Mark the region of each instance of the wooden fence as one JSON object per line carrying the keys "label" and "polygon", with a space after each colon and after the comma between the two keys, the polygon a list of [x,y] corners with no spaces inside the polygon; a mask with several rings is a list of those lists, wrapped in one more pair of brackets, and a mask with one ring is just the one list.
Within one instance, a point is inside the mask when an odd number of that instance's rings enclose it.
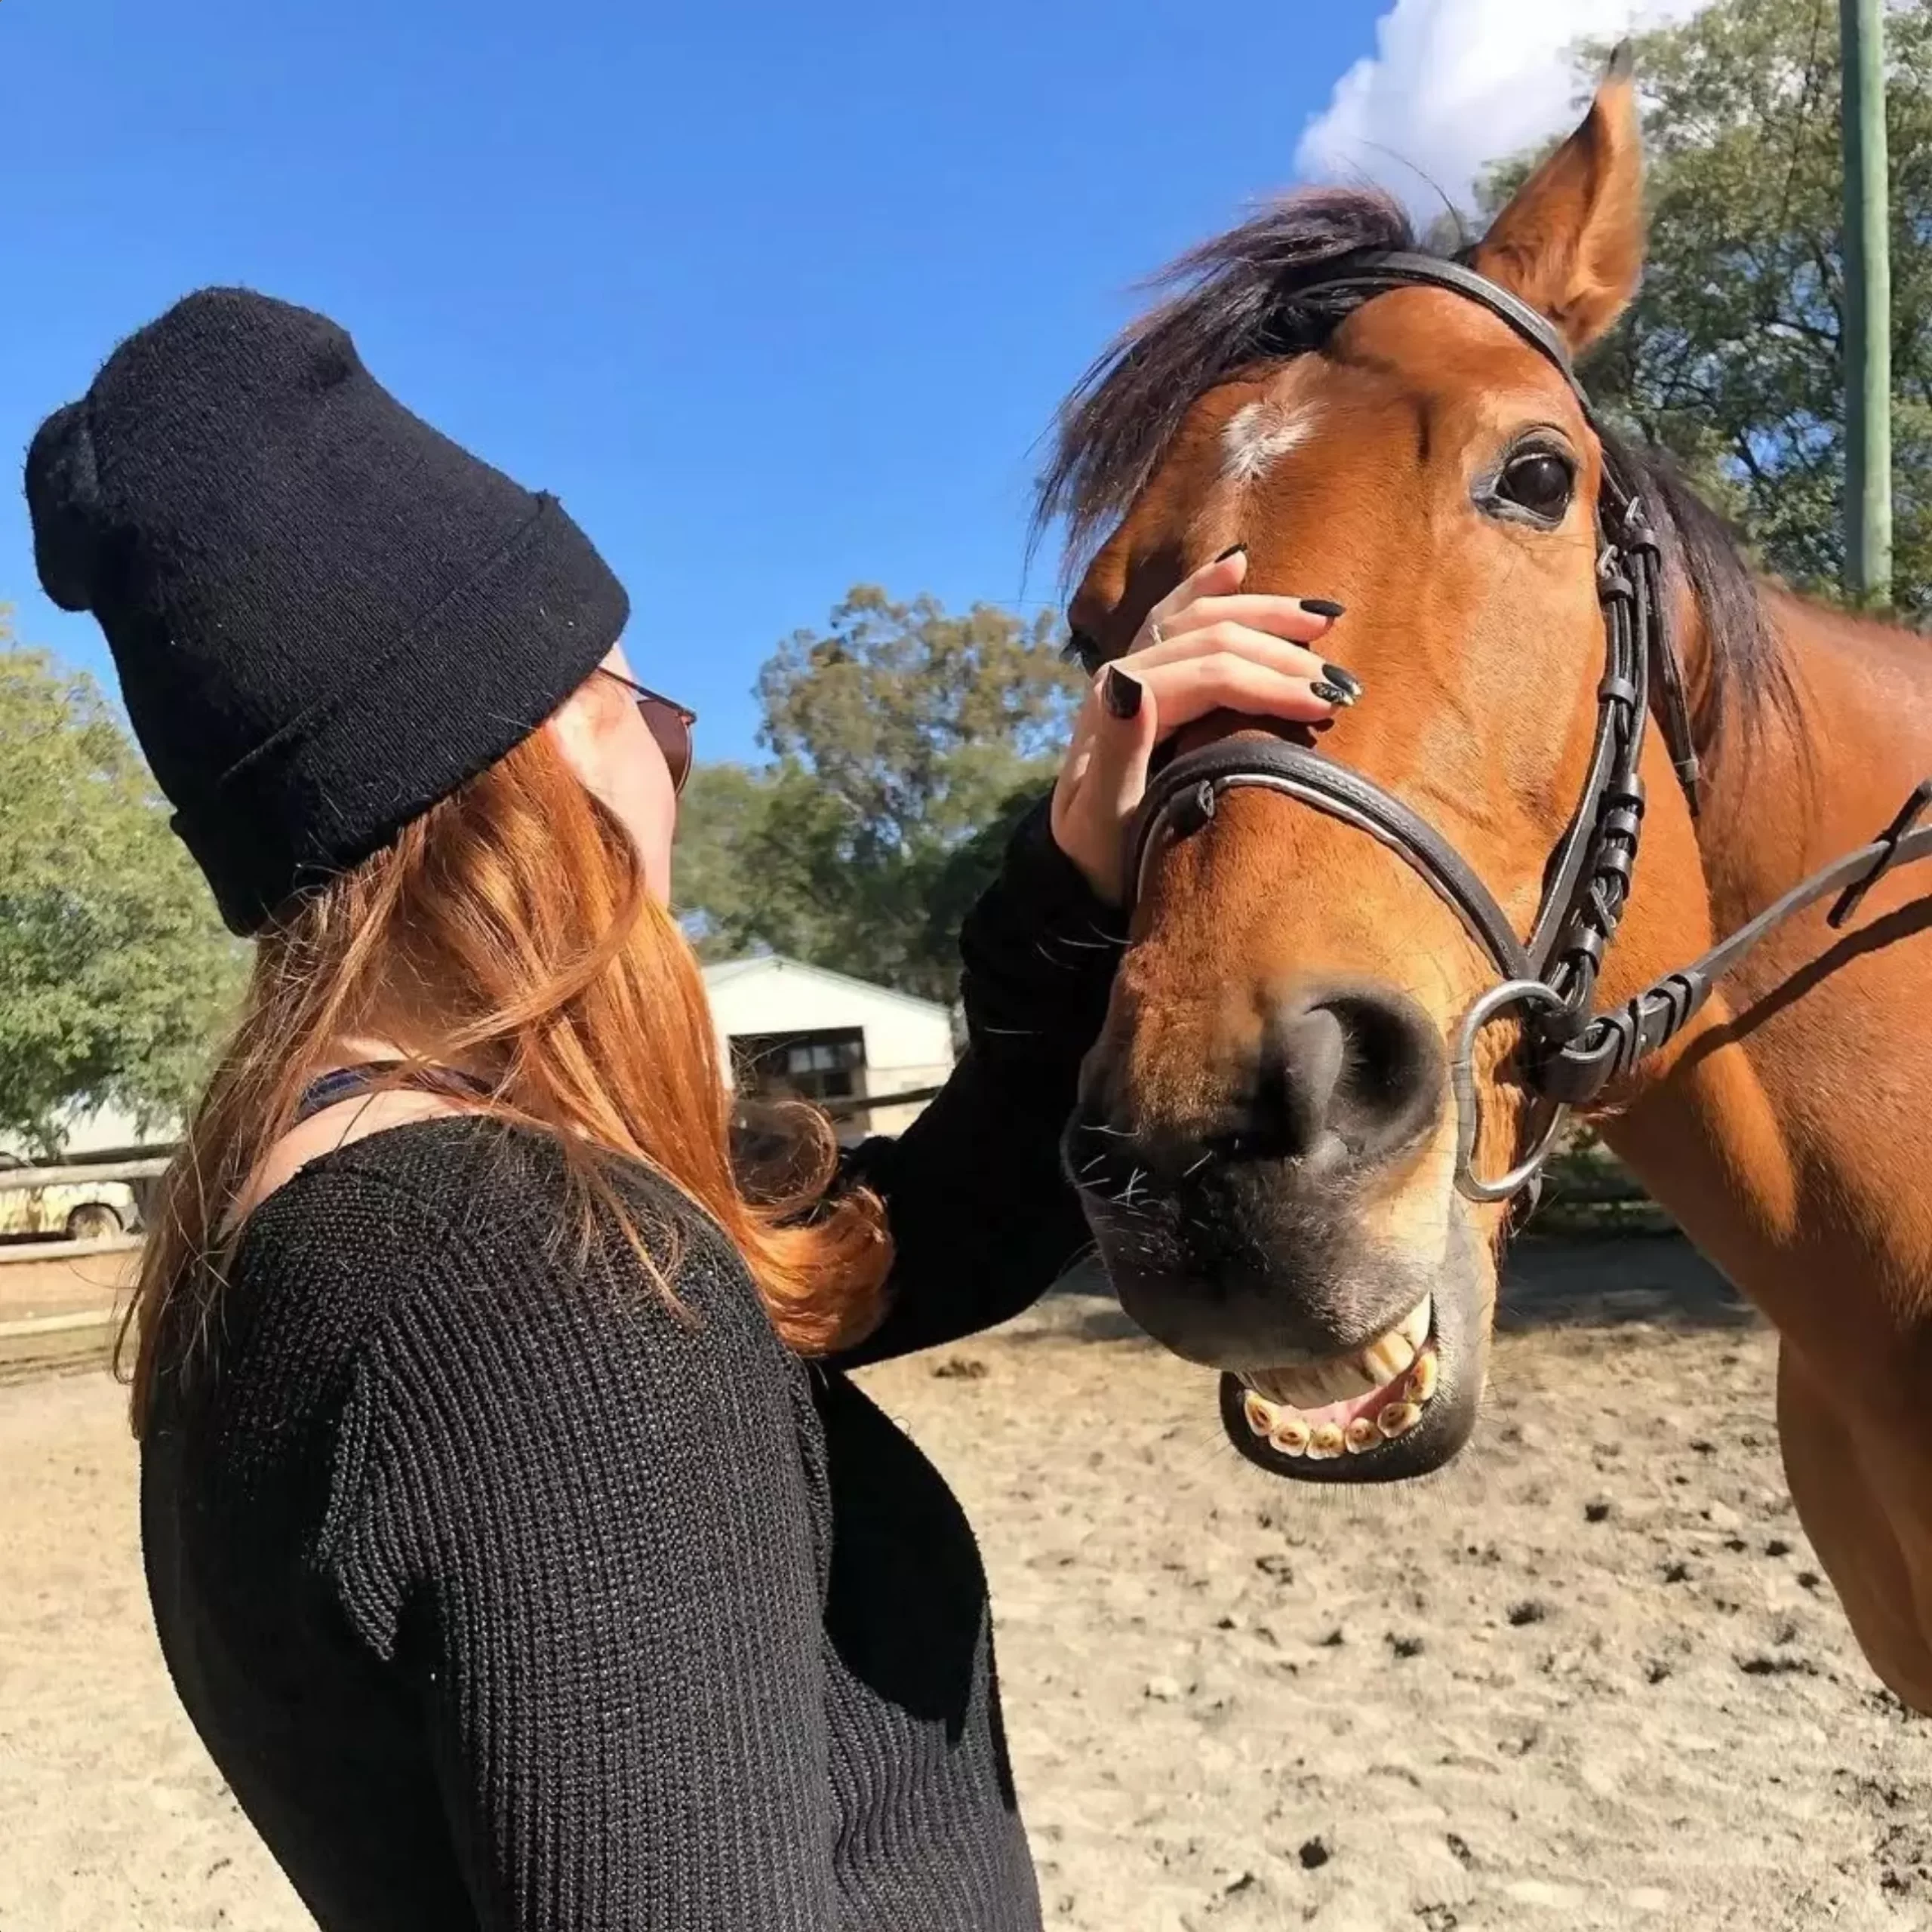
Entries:
{"label": "wooden fence", "polygon": [[[171,1147],[106,1150],[94,1156],[67,1156],[57,1163],[18,1164],[0,1168],[0,1194],[82,1185],[92,1182],[118,1182],[129,1185],[134,1197],[137,1225],[146,1216],[155,1183],[168,1168],[175,1150]],[[140,1245],[141,1235],[133,1229],[109,1237],[86,1239],[59,1237],[0,1242],[0,1266],[37,1261],[76,1260],[126,1252]]]}

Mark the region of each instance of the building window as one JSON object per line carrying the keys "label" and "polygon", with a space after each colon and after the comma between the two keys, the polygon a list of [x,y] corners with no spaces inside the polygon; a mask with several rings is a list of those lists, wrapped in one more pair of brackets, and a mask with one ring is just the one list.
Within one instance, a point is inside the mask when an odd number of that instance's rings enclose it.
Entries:
{"label": "building window", "polygon": [[733,1035],[730,1043],[737,1090],[746,1096],[770,1100],[801,1099],[819,1103],[856,1098],[862,1093],[866,1058],[863,1029],[853,1028]]}

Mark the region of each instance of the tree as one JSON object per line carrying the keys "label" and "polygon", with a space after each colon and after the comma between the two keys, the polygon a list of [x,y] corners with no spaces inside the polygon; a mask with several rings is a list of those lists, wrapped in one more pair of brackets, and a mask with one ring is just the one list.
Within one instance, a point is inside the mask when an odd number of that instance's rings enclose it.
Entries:
{"label": "tree", "polygon": [[[1739,520],[1767,568],[1813,593],[1836,594],[1844,570],[1843,222],[1838,9],[1835,0],[1719,0],[1684,24],[1638,36],[1635,45],[1644,108],[1651,234],[1644,281],[1637,301],[1586,371],[1594,393],[1611,411],[1676,455],[1712,500]],[[1894,601],[1901,616],[1932,618],[1932,6],[1894,2],[1887,20],[1894,297]],[[1485,213],[1499,208],[1540,156],[1526,156],[1494,170],[1478,192]],[[1592,85],[1608,50],[1592,46],[1580,54],[1580,78]]]}
{"label": "tree", "polygon": [[181,1112],[192,1101],[243,980],[245,954],[221,929],[205,886],[168,824],[165,809],[135,747],[91,678],[60,670],[46,655],[12,648],[0,611],[0,1129],[51,1149],[63,1109],[112,1101],[147,1123]]}
{"label": "tree", "polygon": [[1029,624],[993,606],[952,616],[929,596],[895,604],[879,589],[860,586],[833,612],[826,632],[796,632],[764,665],[758,683],[767,767],[706,766],[695,773],[680,817],[678,901],[705,953],[720,957],[764,947],[933,998],[953,996],[958,920],[997,868],[1005,835],[1022,809],[1049,785],[1082,681],[1060,652],[1054,624],[1044,616]]}

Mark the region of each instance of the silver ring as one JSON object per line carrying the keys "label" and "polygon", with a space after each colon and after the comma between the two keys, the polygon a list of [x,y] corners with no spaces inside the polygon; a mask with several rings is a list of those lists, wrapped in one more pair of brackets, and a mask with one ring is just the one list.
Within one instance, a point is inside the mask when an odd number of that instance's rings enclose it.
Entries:
{"label": "silver ring", "polygon": [[1158,620],[1150,618],[1148,622],[1149,648],[1158,646],[1162,641],[1162,633]]}
{"label": "silver ring", "polygon": [[1475,1172],[1474,1161],[1480,1115],[1473,1064],[1475,1046],[1483,1029],[1508,1007],[1522,1002],[1561,1009],[1567,1002],[1543,981],[1518,979],[1496,986],[1475,1001],[1459,1029],[1451,1058],[1451,1082],[1458,1117],[1455,1186],[1465,1198],[1481,1203],[1495,1203],[1511,1198],[1529,1183],[1545,1162],[1567,1112],[1561,1103],[1552,1103],[1549,1118],[1526,1155],[1506,1174],[1493,1180],[1481,1180]]}

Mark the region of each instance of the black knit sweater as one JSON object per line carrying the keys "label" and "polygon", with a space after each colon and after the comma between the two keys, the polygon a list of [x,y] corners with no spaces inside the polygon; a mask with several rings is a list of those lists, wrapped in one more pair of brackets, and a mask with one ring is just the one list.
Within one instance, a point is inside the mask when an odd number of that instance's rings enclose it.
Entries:
{"label": "black knit sweater", "polygon": [[[624,1189],[646,1228],[676,1228],[680,1321],[613,1235],[586,1266],[560,1234],[562,1167],[554,1143],[468,1117],[380,1132],[309,1164],[251,1217],[207,1346],[162,1383],[143,1460],[143,1531],[153,1611],[167,1660],[188,1712],[242,1804],[326,1932],[1018,1932],[1041,1922],[1001,1725],[984,1576],[969,1527],[943,1478],[842,1372],[801,1364],[777,1341],[740,1260],[678,1195],[638,1171]],[[1056,1155],[1080,1055],[1097,1033],[1116,954],[1107,920],[1034,818],[968,927],[964,988],[972,1041],[945,1092],[903,1137],[855,1149],[848,1168],[885,1198],[897,1247],[892,1312],[858,1358],[871,1361],[967,1335],[1020,1312],[1045,1288],[1085,1238]]]}

